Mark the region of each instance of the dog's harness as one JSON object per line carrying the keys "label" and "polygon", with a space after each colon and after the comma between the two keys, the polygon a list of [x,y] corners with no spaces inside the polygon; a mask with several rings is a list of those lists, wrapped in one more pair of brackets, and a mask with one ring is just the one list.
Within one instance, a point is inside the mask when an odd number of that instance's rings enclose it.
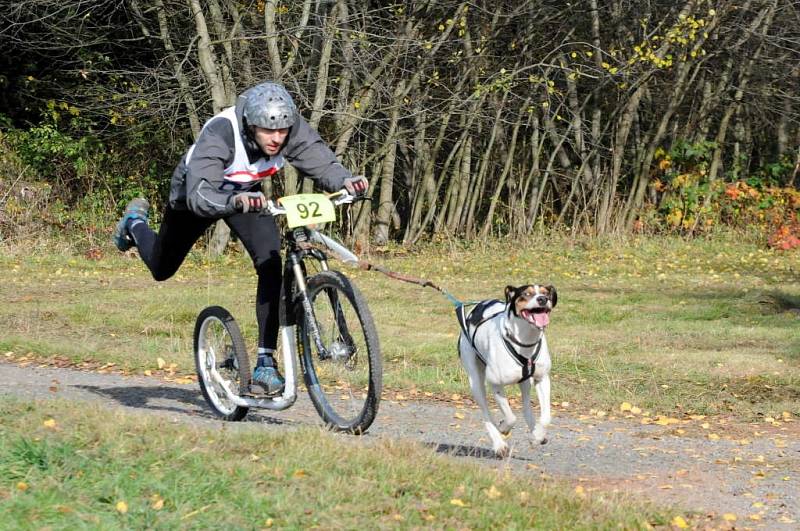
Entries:
{"label": "dog's harness", "polygon": [[[511,313],[511,306],[507,304],[505,309],[487,316],[485,312],[490,307],[497,304],[504,304],[499,299],[482,301],[476,304],[474,308],[467,314],[465,304],[456,305],[455,311],[460,326],[476,353],[479,360],[486,366],[486,358],[477,348],[474,341],[479,327],[504,312]],[[522,344],[508,334],[504,328],[502,336],[503,343],[510,356],[521,366],[522,372],[520,383],[532,377],[535,369],[535,363],[540,353],[543,335],[533,344]],[[514,345],[523,348],[536,348],[530,359],[520,355]]]}

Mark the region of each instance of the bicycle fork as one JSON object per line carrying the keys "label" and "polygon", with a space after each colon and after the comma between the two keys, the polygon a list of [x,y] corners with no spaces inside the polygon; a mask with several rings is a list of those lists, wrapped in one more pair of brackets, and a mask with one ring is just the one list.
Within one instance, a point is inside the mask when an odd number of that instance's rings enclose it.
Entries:
{"label": "bicycle fork", "polygon": [[[295,278],[295,283],[297,290],[297,294],[300,299],[306,318],[307,329],[316,346],[321,359],[325,359],[329,356],[322,340],[314,310],[307,293],[307,286],[305,280],[305,275],[299,261],[296,256],[291,256],[292,268]],[[327,261],[321,260],[322,270],[328,270]]]}

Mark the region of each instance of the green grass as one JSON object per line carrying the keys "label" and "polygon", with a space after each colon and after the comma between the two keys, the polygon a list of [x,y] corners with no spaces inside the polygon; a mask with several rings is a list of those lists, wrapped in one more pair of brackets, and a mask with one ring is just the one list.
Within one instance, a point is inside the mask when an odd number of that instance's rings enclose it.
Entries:
{"label": "green grass", "polygon": [[[582,409],[599,408],[614,410],[623,400],[655,413],[732,414],[746,420],[788,411],[800,415],[800,303],[800,251],[780,252],[763,249],[729,234],[707,239],[690,241],[674,238],[576,240],[560,237],[480,244],[437,244],[409,253],[382,253],[368,258],[387,268],[433,281],[463,300],[502,297],[505,285],[531,282],[552,283],[558,288],[559,301],[547,333],[554,360],[553,401]],[[255,338],[254,301],[255,281],[248,257],[239,255],[210,262],[201,251],[190,256],[176,277],[164,283],[154,283],[138,259],[119,256],[109,249],[101,261],[45,253],[8,252],[0,257],[0,309],[0,353],[13,352],[15,357],[53,358],[113,364],[129,372],[155,371],[158,357],[175,366],[178,374],[192,374],[191,336],[195,317],[205,305],[222,304],[236,316],[252,349]],[[395,281],[376,273],[347,269],[367,298],[378,326],[385,360],[385,386],[390,390],[448,396],[453,393],[467,394],[467,381],[456,357],[455,344],[459,330],[450,303],[437,291]]]}
{"label": "green grass", "polygon": [[0,398],[0,511],[3,515],[3,529],[244,529],[321,527],[325,529],[426,528],[587,529],[638,528],[670,522],[666,513],[613,496],[595,494],[584,497],[551,480],[518,476],[443,457],[420,445],[382,440],[369,444],[352,436],[337,436],[310,427],[276,434],[262,429],[227,430],[171,425],[150,415],[134,415],[90,405],[79,407],[59,401],[27,403]]}

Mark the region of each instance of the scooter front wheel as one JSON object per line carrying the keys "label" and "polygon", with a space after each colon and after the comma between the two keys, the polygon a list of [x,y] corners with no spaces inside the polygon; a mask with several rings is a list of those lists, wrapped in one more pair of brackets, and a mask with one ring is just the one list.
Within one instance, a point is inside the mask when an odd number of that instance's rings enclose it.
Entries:
{"label": "scooter front wheel", "polygon": [[229,421],[239,421],[245,417],[249,408],[237,405],[227,397],[226,387],[237,395],[249,384],[250,369],[244,341],[236,321],[226,309],[219,306],[212,306],[204,309],[198,316],[194,331],[194,354],[198,380],[203,396],[215,414]]}
{"label": "scooter front wheel", "polygon": [[364,299],[348,278],[336,271],[324,271],[308,279],[306,296],[314,313],[307,314],[301,303],[297,303],[298,347],[304,379],[313,404],[327,426],[335,431],[362,434],[370,427],[378,411],[382,387],[382,363],[377,332],[370,312]]}

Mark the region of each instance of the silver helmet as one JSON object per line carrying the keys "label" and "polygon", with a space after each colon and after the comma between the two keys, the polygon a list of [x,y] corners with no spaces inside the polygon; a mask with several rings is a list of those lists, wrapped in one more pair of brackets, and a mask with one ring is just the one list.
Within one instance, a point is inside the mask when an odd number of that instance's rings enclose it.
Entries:
{"label": "silver helmet", "polygon": [[241,95],[246,99],[243,108],[243,115],[249,125],[253,125],[267,129],[279,129],[291,127],[295,122],[296,107],[291,96],[281,84],[266,82],[251,88]]}

